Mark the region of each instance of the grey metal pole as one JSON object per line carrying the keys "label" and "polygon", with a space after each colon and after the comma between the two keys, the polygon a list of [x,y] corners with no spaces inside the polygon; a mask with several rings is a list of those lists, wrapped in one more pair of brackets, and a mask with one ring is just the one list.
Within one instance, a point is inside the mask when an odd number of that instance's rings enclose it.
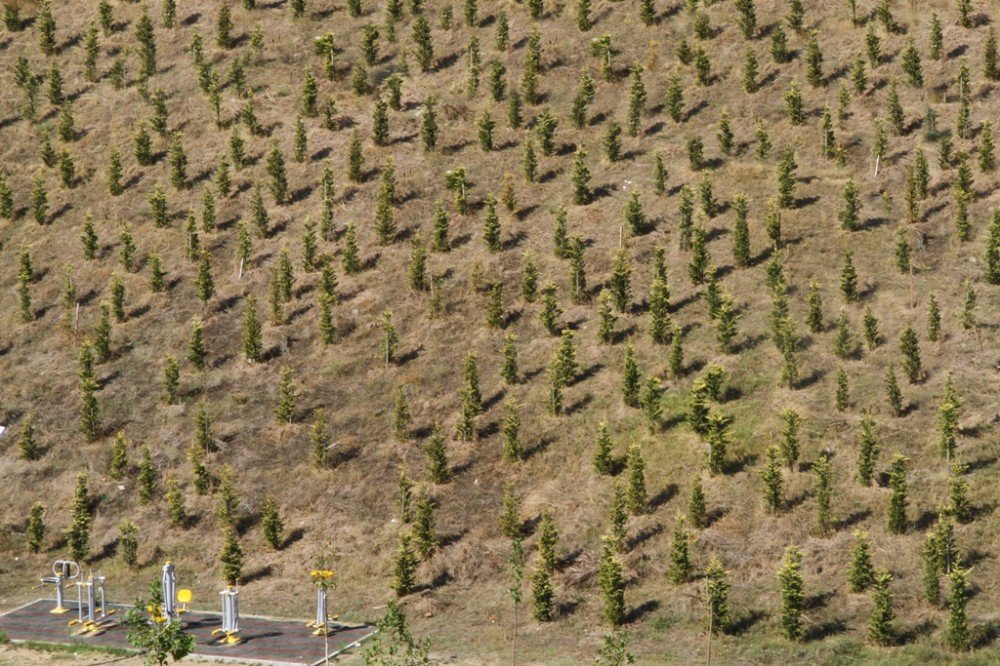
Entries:
{"label": "grey metal pole", "polygon": [[78,623],[83,624],[83,587],[84,583],[81,581],[77,581],[76,584],[78,592]]}
{"label": "grey metal pole", "polygon": [[57,604],[53,612],[60,612],[65,610],[64,603],[64,588],[63,577],[61,573],[57,573],[55,577]]}
{"label": "grey metal pole", "polygon": [[95,580],[92,574],[90,574],[86,583],[87,589],[87,604],[88,602],[87,617],[89,622],[93,623],[95,619]]}
{"label": "grey metal pole", "polygon": [[168,561],[163,566],[161,582],[161,588],[163,600],[163,615],[172,620],[176,615],[176,579],[175,570],[172,562]]}
{"label": "grey metal pole", "polygon": [[232,632],[235,633],[239,631],[239,619],[238,594],[238,588],[233,588],[231,594]]}

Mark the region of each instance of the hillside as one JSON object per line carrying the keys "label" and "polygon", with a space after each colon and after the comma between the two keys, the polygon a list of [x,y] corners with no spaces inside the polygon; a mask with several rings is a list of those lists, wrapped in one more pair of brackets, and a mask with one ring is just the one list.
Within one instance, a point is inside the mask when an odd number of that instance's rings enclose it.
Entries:
{"label": "hillside", "polygon": [[[707,658],[706,570],[715,556],[726,573],[730,622],[710,642],[714,661],[762,663],[988,663],[1000,659],[997,383],[1000,299],[1000,200],[991,125],[999,119],[995,2],[857,2],[803,3],[782,0],[594,2],[258,0],[166,3],[2,0],[8,20],[0,36],[0,419],[10,430],[0,440],[0,610],[36,597],[35,580],[67,552],[77,475],[85,472],[92,524],[87,563],[105,574],[115,600],[132,600],[170,559],[202,608],[216,605],[226,521],[216,509],[228,476],[237,500],[231,519],[244,551],[242,611],[308,618],[314,598],[308,573],[323,548],[333,552],[338,584],[330,608],[348,620],[375,620],[391,598],[401,540],[415,529],[401,520],[400,474],[411,480],[413,500],[431,499],[437,540],[399,600],[416,636],[429,638],[433,655],[459,663],[501,663],[512,653],[511,536],[500,529],[506,492],[515,498],[526,558],[515,642],[520,663],[588,663],[611,631],[602,584],[602,536],[611,533],[615,486],[629,490],[625,536],[611,558],[622,567],[627,644],[640,663],[688,663]],[[867,532],[872,566],[890,571],[895,622],[884,647],[869,635],[873,586],[852,593],[848,584],[858,529]],[[801,637],[787,638],[778,575],[788,546],[800,548],[804,595]],[[551,622],[532,616],[546,525],[556,529]],[[955,568],[968,571],[967,635],[948,630]],[[139,565],[127,568],[116,546],[125,519],[138,526]],[[285,525],[276,549],[266,541],[263,517],[270,495]],[[29,552],[29,515],[35,502],[45,506],[41,553]],[[942,598],[928,602],[925,547],[929,537]],[[604,474],[593,463],[603,422],[613,449]],[[623,392],[629,353],[635,361],[635,407]],[[689,515],[696,479],[704,490],[705,517]],[[678,543],[687,534],[691,567],[677,573]],[[448,472],[433,479],[428,449],[436,446]],[[186,521],[171,520],[167,490],[186,507]],[[190,345],[199,324],[205,352],[202,370]],[[902,395],[894,406],[884,386],[891,372]],[[816,479],[826,460],[830,479],[825,491]],[[246,326],[255,307],[261,336]],[[468,390],[471,365],[481,399]]]}

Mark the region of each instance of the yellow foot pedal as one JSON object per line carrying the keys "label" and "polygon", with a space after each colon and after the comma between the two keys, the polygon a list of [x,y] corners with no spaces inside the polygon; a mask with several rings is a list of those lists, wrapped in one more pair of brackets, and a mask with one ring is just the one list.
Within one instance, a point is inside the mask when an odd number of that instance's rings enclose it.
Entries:
{"label": "yellow foot pedal", "polygon": [[57,607],[50,610],[51,615],[52,614],[62,614],[67,613],[69,609],[64,607]]}

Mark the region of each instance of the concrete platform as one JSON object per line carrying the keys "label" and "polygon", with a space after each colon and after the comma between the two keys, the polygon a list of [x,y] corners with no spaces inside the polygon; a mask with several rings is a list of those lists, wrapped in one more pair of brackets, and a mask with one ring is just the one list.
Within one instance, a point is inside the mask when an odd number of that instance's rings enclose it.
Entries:
{"label": "concrete platform", "polygon": [[[335,625],[335,631],[327,638],[325,650],[323,638],[311,635],[311,629],[302,621],[254,616],[240,616],[240,635],[245,640],[237,645],[222,645],[214,642],[210,631],[221,627],[221,614],[191,610],[183,615],[186,629],[195,637],[196,646],[192,656],[207,659],[279,666],[312,666],[323,663],[325,659],[355,647],[375,632],[371,625]],[[63,644],[80,644],[130,649],[125,629],[114,623],[100,635],[85,637],[73,635],[74,628],[67,623],[78,616],[76,602],[68,602],[69,613],[51,614],[55,601],[40,599],[0,615],[0,630],[14,643],[30,641]],[[112,623],[127,610],[129,606],[111,605],[117,612],[110,617]]]}

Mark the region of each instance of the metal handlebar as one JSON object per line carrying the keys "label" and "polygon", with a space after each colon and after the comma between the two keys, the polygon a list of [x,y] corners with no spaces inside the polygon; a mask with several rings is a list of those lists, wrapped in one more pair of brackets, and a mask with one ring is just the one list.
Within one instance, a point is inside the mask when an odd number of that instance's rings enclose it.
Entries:
{"label": "metal handlebar", "polygon": [[[56,560],[53,565],[52,569],[54,576],[61,577],[66,580],[74,580],[80,576],[80,568],[77,562],[69,560]],[[71,573],[75,568],[75,573]]]}

